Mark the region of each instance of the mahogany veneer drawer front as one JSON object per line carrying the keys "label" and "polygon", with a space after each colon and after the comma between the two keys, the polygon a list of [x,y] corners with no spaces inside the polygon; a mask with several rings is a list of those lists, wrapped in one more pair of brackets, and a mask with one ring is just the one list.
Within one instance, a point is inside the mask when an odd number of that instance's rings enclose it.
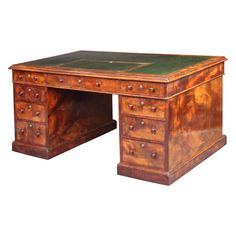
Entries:
{"label": "mahogany veneer drawer front", "polygon": [[122,131],[121,129],[122,136],[134,138],[149,140],[155,141],[159,141],[163,142],[165,138],[165,123],[161,121],[151,120],[140,118],[139,118],[124,116],[121,120],[122,125],[121,126]]}
{"label": "mahogany veneer drawer front", "polygon": [[18,101],[18,102],[15,103],[15,107],[16,117],[18,119],[27,119],[32,121],[41,122],[45,122],[46,120],[46,118],[45,107],[42,105],[30,103]]}
{"label": "mahogany veneer drawer front", "polygon": [[46,140],[45,136],[46,132],[46,126],[42,124],[32,122],[22,121],[16,121],[16,140],[22,143],[25,143],[39,145],[44,145],[46,144]]}
{"label": "mahogany veneer drawer front", "polygon": [[154,167],[163,168],[165,167],[164,149],[163,145],[159,144],[155,144],[146,142],[129,140],[124,138],[121,142],[123,156],[122,154],[122,160],[127,163],[138,165]]}
{"label": "mahogany veneer drawer front", "polygon": [[52,86],[66,88],[71,88],[81,90],[89,91],[112,92],[117,93],[118,88],[118,84],[117,80],[102,79],[76,76],[56,75],[50,74],[47,77],[47,84]]}
{"label": "mahogany veneer drawer front", "polygon": [[152,99],[139,98],[127,97],[123,96],[120,98],[121,104],[121,109],[124,114],[139,116],[146,117],[157,118],[155,119],[165,120],[166,118],[166,102],[164,101]]}
{"label": "mahogany veneer drawer front", "polygon": [[46,89],[42,87],[28,85],[16,84],[15,83],[14,88],[15,99],[16,101],[23,100],[21,101],[36,102],[41,102],[41,103],[45,101],[46,95]]}
{"label": "mahogany veneer drawer front", "polygon": [[44,84],[45,82],[45,74],[41,73],[29,72],[19,71],[15,71],[17,72],[14,72],[13,78],[14,82],[30,83],[37,84]]}
{"label": "mahogany veneer drawer front", "polygon": [[142,95],[154,97],[163,97],[165,93],[165,88],[163,84],[152,83],[144,82],[126,81],[120,81],[119,84],[119,92],[126,94],[143,96]]}

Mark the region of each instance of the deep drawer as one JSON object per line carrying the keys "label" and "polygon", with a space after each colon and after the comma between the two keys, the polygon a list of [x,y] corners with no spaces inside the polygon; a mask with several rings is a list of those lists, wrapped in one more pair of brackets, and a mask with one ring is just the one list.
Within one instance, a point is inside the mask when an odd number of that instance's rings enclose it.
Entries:
{"label": "deep drawer", "polygon": [[46,145],[46,127],[45,125],[32,122],[20,121],[16,121],[16,131],[15,129],[16,134],[15,135],[18,142],[31,144],[40,145]]}
{"label": "deep drawer", "polygon": [[153,167],[163,168],[165,167],[165,163],[164,146],[160,144],[156,144],[145,142],[129,140],[130,139],[122,139],[121,143],[122,147],[122,161],[126,162],[127,163]]}

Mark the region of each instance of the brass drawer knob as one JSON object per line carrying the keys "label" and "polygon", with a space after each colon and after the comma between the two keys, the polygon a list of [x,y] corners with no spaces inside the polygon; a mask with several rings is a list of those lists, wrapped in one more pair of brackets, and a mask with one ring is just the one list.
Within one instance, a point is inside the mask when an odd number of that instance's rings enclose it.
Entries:
{"label": "brass drawer knob", "polygon": [[35,81],[38,81],[38,77],[36,75],[34,78]]}
{"label": "brass drawer knob", "polygon": [[25,110],[22,108],[20,109],[20,113],[24,113]]}
{"label": "brass drawer knob", "polygon": [[62,83],[64,82],[64,79],[63,78],[59,78],[59,82]]}
{"label": "brass drawer knob", "polygon": [[29,128],[33,128],[33,124],[30,123],[29,126]]}
{"label": "brass drawer knob", "polygon": [[149,91],[153,93],[155,92],[155,88],[151,87],[150,89],[149,87]]}
{"label": "brass drawer knob", "polygon": [[134,129],[134,126],[133,125],[129,125],[129,129],[132,130]]}
{"label": "brass drawer knob", "polygon": [[128,105],[130,110],[134,110],[134,106],[131,104]]}
{"label": "brass drawer knob", "polygon": [[132,85],[128,85],[127,88],[130,92],[133,88]]}
{"label": "brass drawer knob", "polygon": [[143,102],[142,100],[140,103],[141,106],[144,106],[145,104],[144,100]]}
{"label": "brass drawer knob", "polygon": [[37,110],[35,113],[36,116],[39,116],[40,114],[39,110],[38,112]]}
{"label": "brass drawer knob", "polygon": [[143,89],[144,87],[141,83],[139,86],[140,89]]}
{"label": "brass drawer knob", "polygon": [[21,75],[18,76],[19,80],[23,80],[23,76]]}
{"label": "brass drawer knob", "polygon": [[78,79],[77,83],[78,81],[78,84],[81,84],[82,80],[80,79]]}
{"label": "brass drawer knob", "polygon": [[33,90],[30,88],[28,88],[28,92],[31,92]]}
{"label": "brass drawer knob", "polygon": [[32,107],[32,105],[30,103],[28,106],[28,109],[31,109]]}
{"label": "brass drawer knob", "polygon": [[152,128],[151,131],[151,133],[156,134],[157,130],[156,128]]}
{"label": "brass drawer knob", "polygon": [[40,94],[38,93],[36,93],[35,96],[35,98],[39,98]]}
{"label": "brass drawer knob", "polygon": [[133,149],[130,149],[129,152],[129,154],[134,156],[135,153]]}
{"label": "brass drawer knob", "polygon": [[37,130],[35,133],[36,136],[39,137],[41,133],[40,130]]}
{"label": "brass drawer knob", "polygon": [[142,125],[146,124],[145,123],[143,120],[139,123]]}
{"label": "brass drawer knob", "polygon": [[24,91],[20,91],[19,96],[23,96],[24,95]]}
{"label": "brass drawer knob", "polygon": [[140,145],[142,149],[143,148],[146,146],[145,143],[141,143]]}
{"label": "brass drawer knob", "polygon": [[152,105],[151,110],[152,112],[156,112],[157,108],[153,106]]}
{"label": "brass drawer knob", "polygon": [[24,134],[25,131],[24,128],[21,128],[20,131],[21,134]]}
{"label": "brass drawer knob", "polygon": [[151,155],[152,158],[156,158],[157,157],[157,153],[156,152],[152,152]]}

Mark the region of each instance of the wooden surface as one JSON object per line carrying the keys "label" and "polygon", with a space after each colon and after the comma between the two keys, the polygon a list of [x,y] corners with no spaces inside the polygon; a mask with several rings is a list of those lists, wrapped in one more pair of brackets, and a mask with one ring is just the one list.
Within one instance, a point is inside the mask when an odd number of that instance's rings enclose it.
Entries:
{"label": "wooden surface", "polygon": [[94,52],[81,51],[77,52],[15,65],[11,67],[13,72],[15,118],[15,140],[13,144],[13,150],[30,155],[48,159],[99,136],[116,128],[116,122],[112,117],[112,94],[119,94],[120,160],[117,168],[118,174],[167,185],[172,183],[208,157],[220,148],[226,144],[226,137],[222,132],[222,77],[224,73],[224,57],[173,55]]}

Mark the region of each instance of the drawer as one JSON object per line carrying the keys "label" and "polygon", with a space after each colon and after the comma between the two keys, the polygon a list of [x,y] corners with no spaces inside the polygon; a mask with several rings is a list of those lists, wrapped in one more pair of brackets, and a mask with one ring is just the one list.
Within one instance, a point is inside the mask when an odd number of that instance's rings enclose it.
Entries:
{"label": "drawer", "polygon": [[118,89],[118,82],[115,80],[105,79],[101,79],[84,77],[76,76],[56,75],[48,75],[47,80],[47,84],[53,86],[65,88],[70,88],[87,91],[95,91],[108,92],[112,92],[117,93]]}
{"label": "drawer", "polygon": [[121,118],[122,126],[122,134],[124,137],[128,137],[140,139],[145,140],[160,141],[164,141],[165,137],[165,123],[161,121],[151,120],[139,118],[125,116]]}
{"label": "drawer", "polygon": [[32,144],[38,145],[42,145],[42,146],[46,144],[46,126],[44,125],[32,122],[20,121],[16,121],[16,131],[15,129],[16,135],[16,139],[18,142]]}
{"label": "drawer", "polygon": [[46,120],[45,107],[42,105],[35,104],[24,102],[19,101],[15,103],[15,110],[16,118],[19,119],[24,119],[39,122],[45,122]]}
{"label": "drawer", "polygon": [[107,79],[89,78],[84,77],[82,78],[78,78],[75,80],[73,80],[74,89],[75,88],[77,88],[83,90],[83,89],[91,91],[111,92],[116,93],[118,92],[118,81],[116,80]]}
{"label": "drawer", "polygon": [[37,86],[24,85],[18,84],[14,84],[14,92],[15,100],[17,101],[21,101],[36,102],[45,102],[46,98],[46,88]]}
{"label": "drawer", "polygon": [[122,93],[126,94],[139,95],[137,96],[143,95],[153,97],[164,97],[165,93],[165,89],[164,85],[159,83],[143,82],[125,81],[119,81],[119,92]]}
{"label": "drawer", "polygon": [[15,82],[22,82],[27,83],[40,84],[44,84],[45,82],[45,75],[42,73],[29,72],[21,71],[14,71],[13,76],[14,83]]}
{"label": "drawer", "polygon": [[122,161],[127,163],[153,167],[163,168],[165,167],[165,163],[164,146],[160,144],[155,144],[147,142],[135,141],[127,139],[122,139],[121,143],[122,147]]}
{"label": "drawer", "polygon": [[140,116],[145,117],[149,117],[164,120],[166,119],[166,102],[164,101],[151,99],[137,98],[121,96],[120,97],[121,112],[127,114]]}

